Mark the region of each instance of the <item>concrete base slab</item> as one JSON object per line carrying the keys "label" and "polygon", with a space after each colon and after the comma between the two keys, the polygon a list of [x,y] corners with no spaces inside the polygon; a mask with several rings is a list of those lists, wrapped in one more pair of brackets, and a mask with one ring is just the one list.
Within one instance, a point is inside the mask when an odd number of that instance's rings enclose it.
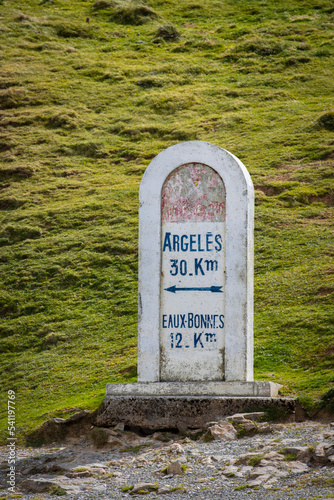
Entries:
{"label": "concrete base slab", "polygon": [[128,395],[139,396],[240,396],[263,397],[277,397],[281,385],[267,381],[254,381],[250,382],[242,381],[231,381],[227,382],[221,381],[207,381],[199,382],[143,382],[124,384],[107,384],[106,393],[107,396],[124,396]]}
{"label": "concrete base slab", "polygon": [[295,399],[272,397],[235,397],[213,396],[153,396],[107,395],[97,413],[95,421],[99,427],[111,427],[121,422],[130,427],[138,427],[154,431],[166,429],[177,429],[186,426],[190,428],[203,428],[209,422],[222,420],[224,417],[239,413],[255,411],[266,411],[274,415],[278,418],[285,418],[290,417],[293,421],[296,404]]}

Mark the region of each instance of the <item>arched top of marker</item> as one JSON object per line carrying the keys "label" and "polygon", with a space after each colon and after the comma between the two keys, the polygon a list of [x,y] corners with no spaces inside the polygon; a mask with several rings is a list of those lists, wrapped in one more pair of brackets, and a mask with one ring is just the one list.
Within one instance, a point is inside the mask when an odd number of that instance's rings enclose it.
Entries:
{"label": "arched top of marker", "polygon": [[188,163],[177,168],[168,176],[163,186],[162,193],[162,222],[203,222],[224,221],[225,217],[225,190],[223,182],[221,178],[214,169],[205,165],[197,163]]}
{"label": "arched top of marker", "polygon": [[[227,196],[232,192],[240,194],[240,190],[247,197],[251,204],[253,203],[253,185],[249,173],[241,161],[231,153],[224,149],[206,142],[198,141],[190,141],[177,144],[166,149],[159,154],[151,161],[144,174],[141,182],[139,195],[140,201],[140,205],[154,205],[156,201],[160,206],[162,203],[162,192],[165,181],[168,185],[168,177],[174,170],[179,168],[188,164],[200,164],[204,167],[210,167],[216,171],[221,178],[224,184]],[[176,171],[173,175],[178,175]]]}

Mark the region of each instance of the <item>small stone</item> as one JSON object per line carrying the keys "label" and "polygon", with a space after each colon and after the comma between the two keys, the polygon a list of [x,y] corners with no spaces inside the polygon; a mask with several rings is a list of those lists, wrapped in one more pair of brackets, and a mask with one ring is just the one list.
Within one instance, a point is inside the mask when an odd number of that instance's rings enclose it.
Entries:
{"label": "small stone", "polygon": [[265,415],[265,413],[263,412],[253,412],[251,413],[245,413],[243,414],[246,419],[258,422],[262,420]]}
{"label": "small stone", "polygon": [[259,464],[262,467],[266,467],[272,465],[272,461],[268,460],[267,460],[263,458],[263,460],[262,458]]}
{"label": "small stone", "polygon": [[329,432],[324,432],[323,435],[324,439],[334,439],[334,431],[330,430]]}
{"label": "small stone", "polygon": [[52,462],[50,463],[44,463],[31,467],[22,470],[22,474],[24,475],[43,474],[52,474],[56,473],[60,474],[64,474],[67,470],[59,465],[59,464]]}
{"label": "small stone", "polygon": [[121,465],[121,463],[115,460],[111,460],[108,464],[110,466],[116,467],[120,467]]}
{"label": "small stone", "polygon": [[242,466],[242,470],[241,468],[243,474],[245,475],[250,473],[250,471],[251,471],[255,468],[251,466]]}
{"label": "small stone", "polygon": [[285,428],[283,424],[272,424],[272,429],[277,432],[281,432],[284,431]]}
{"label": "small stone", "polygon": [[184,438],[183,443],[188,444],[186,443],[191,443],[192,441],[189,437],[185,437],[187,438]]}
{"label": "small stone", "polygon": [[287,462],[282,462],[282,467],[284,464],[285,469],[289,472],[291,472],[294,474],[299,474],[304,473],[309,471],[309,467],[305,464],[299,461],[285,461]]}
{"label": "small stone", "polygon": [[171,462],[167,467],[167,474],[170,475],[170,474],[177,475],[181,475],[184,473],[182,469],[181,464],[177,461],[173,462]]}
{"label": "small stone", "polygon": [[206,422],[203,427],[205,428],[203,429],[207,429],[212,426],[219,423],[217,422],[219,421],[209,421],[211,422]]}
{"label": "small stone", "polygon": [[257,426],[251,421],[245,420],[243,424],[242,423],[244,431],[247,433],[251,432],[257,429]]}
{"label": "small stone", "polygon": [[237,423],[243,423],[245,419],[246,420],[257,421],[255,422],[261,421],[265,414],[264,412],[253,412],[251,413],[238,413],[226,418],[227,421]]}
{"label": "small stone", "polygon": [[104,470],[105,468],[105,464],[100,462],[93,462],[95,463],[90,463],[85,465],[84,467],[94,472],[97,470]]}
{"label": "small stone", "polygon": [[270,451],[264,455],[264,459],[272,461],[280,461],[284,460],[283,456],[279,453],[274,451]]}
{"label": "small stone", "polygon": [[262,476],[267,475],[269,476],[277,473],[278,472],[276,468],[271,466],[266,466],[268,467],[257,467],[252,470],[249,474],[249,478],[252,480]]}
{"label": "small stone", "polygon": [[224,440],[228,441],[236,439],[236,435],[237,433],[232,424],[226,421],[221,421],[217,424],[215,424],[208,429],[212,436],[215,440]]}
{"label": "small stone", "polygon": [[170,486],[164,486],[160,488],[159,489],[157,493],[160,494],[167,494],[171,492],[172,492],[172,487]]}
{"label": "small stone", "polygon": [[45,480],[33,479],[27,479],[21,483],[21,488],[26,491],[28,492],[35,493],[39,493],[48,492],[50,488],[50,487],[54,486],[54,483],[50,481]]}
{"label": "small stone", "polygon": [[234,423],[239,424],[244,423],[245,419],[245,417],[241,414],[236,414],[230,417],[227,417],[226,420],[231,423]]}
{"label": "small stone", "polygon": [[248,483],[249,486],[252,487],[258,486],[270,479],[270,475],[268,474],[264,474],[259,476],[255,479],[249,482]]}
{"label": "small stone", "polygon": [[21,484],[21,487],[27,491],[33,493],[49,493],[56,496],[66,495],[67,493],[74,494],[78,494],[81,490],[80,486],[68,478],[64,477],[57,476],[53,476],[52,479],[50,478],[37,477],[28,479]]}
{"label": "small stone", "polygon": [[311,453],[308,447],[306,446],[302,447],[298,446],[291,446],[285,448],[284,453],[286,455],[295,455],[299,461],[300,460],[306,462],[310,461],[311,457]]}
{"label": "small stone", "polygon": [[118,438],[112,435],[110,435],[107,440],[107,443],[109,447],[113,448],[122,446],[126,445],[126,443]]}
{"label": "small stone", "polygon": [[[191,431],[188,431],[188,435],[195,439],[199,437],[203,434],[203,429],[195,429]],[[206,428],[205,425],[204,427]]]}
{"label": "small stone", "polygon": [[93,469],[92,472],[93,474],[97,475],[101,475],[106,474],[106,470],[102,468],[95,468],[97,469]]}
{"label": "small stone", "polygon": [[123,476],[121,472],[116,471],[112,473],[113,477],[117,478],[121,478]]}
{"label": "small stone", "polygon": [[273,478],[271,478],[263,484],[262,485],[263,488],[266,489],[271,489],[275,487],[278,480],[279,479]]}
{"label": "small stone", "polygon": [[178,443],[174,443],[165,448],[165,450],[167,453],[176,454],[184,454],[184,450],[182,446]]}
{"label": "small stone", "polygon": [[235,477],[239,470],[240,469],[236,466],[231,466],[233,465],[225,467],[225,468],[222,472],[223,475],[227,477]]}
{"label": "small stone", "polygon": [[324,446],[325,452],[327,457],[328,456],[333,455],[334,453],[334,444],[330,443],[328,443],[328,444]]}
{"label": "small stone", "polygon": [[259,433],[262,434],[268,434],[272,432],[272,427],[267,423],[260,423],[257,428]]}
{"label": "small stone", "polygon": [[87,470],[85,471],[81,471],[75,472],[77,471],[70,472],[68,472],[64,475],[69,478],[75,478],[90,477],[93,475],[91,471]]}
{"label": "small stone", "polygon": [[313,458],[316,463],[326,463],[327,461],[327,459],[325,449],[325,443],[320,443],[314,448]]}
{"label": "small stone", "polygon": [[133,488],[130,492],[130,494],[135,494],[141,492],[147,492],[154,491],[158,490],[159,487],[157,483],[151,483],[141,482],[136,484],[135,484]]}

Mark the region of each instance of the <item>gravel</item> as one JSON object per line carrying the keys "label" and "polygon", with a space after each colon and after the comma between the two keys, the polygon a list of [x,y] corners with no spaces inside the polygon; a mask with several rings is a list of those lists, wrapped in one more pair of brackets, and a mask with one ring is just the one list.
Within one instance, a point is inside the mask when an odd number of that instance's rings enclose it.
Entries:
{"label": "gravel", "polygon": [[[176,434],[167,434],[163,436],[168,442],[160,442],[161,434],[142,438],[131,433],[119,432],[118,435],[131,441],[133,446],[96,449],[88,439],[58,447],[16,448],[16,484],[15,493],[28,500],[59,498],[60,490],[54,489],[52,494],[36,489],[29,493],[22,490],[25,480],[30,480],[36,486],[37,480],[65,488],[68,500],[108,499],[116,500],[144,496],[144,494],[132,495],[131,490],[121,491],[142,482],[158,485],[158,489],[145,494],[147,498],[188,499],[243,499],[248,498],[271,499],[305,499],[334,498],[334,464],[329,459],[316,463],[312,454],[319,444],[334,445],[334,424],[307,421],[300,423],[290,423],[273,426],[269,434],[246,437],[229,441],[218,440],[207,442],[182,439]],[[309,459],[300,460],[284,455],[284,448],[307,447],[311,454]],[[0,451],[2,479],[1,484],[6,485],[8,466],[8,448],[2,447]],[[254,454],[257,462],[250,465],[247,457],[244,465],[234,464],[242,454]],[[167,474],[164,470],[172,462],[179,462],[182,474]],[[3,488],[0,492],[0,497],[11,498],[13,492]],[[150,486],[140,485],[139,492]],[[266,459],[265,455],[276,458]],[[272,451],[277,454],[266,455]],[[57,467],[51,473],[55,463]]]}

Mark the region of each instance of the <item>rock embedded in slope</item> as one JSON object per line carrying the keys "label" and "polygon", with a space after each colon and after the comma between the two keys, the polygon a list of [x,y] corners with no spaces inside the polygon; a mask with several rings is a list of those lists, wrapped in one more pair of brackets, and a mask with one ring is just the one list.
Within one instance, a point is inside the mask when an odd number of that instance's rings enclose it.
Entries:
{"label": "rock embedded in slope", "polygon": [[158,490],[159,486],[157,483],[140,482],[135,484],[129,493],[132,495],[137,494],[149,493],[149,492]]}
{"label": "rock embedded in slope", "polygon": [[223,440],[228,441],[236,439],[237,435],[237,431],[235,429],[232,424],[226,421],[221,421],[209,427],[208,430],[212,437],[216,440]]}
{"label": "rock embedded in slope", "polygon": [[177,461],[173,461],[175,462],[171,462],[167,467],[167,474],[170,475],[170,474],[177,475],[182,475],[184,474],[184,470],[182,469],[182,465]]}

